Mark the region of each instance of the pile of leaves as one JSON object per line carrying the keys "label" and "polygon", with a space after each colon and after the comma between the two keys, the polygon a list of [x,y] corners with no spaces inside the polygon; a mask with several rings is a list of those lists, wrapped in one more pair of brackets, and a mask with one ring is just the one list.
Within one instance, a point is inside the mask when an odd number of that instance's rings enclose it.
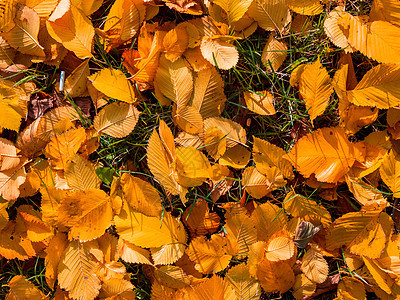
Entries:
{"label": "pile of leaves", "polygon": [[[117,0],[112,2],[65,0],[0,0],[0,249],[3,289],[6,299],[135,299],[252,299],[276,297],[276,293],[300,299],[330,292],[339,299],[366,299],[367,292],[383,299],[398,299],[400,295],[399,209],[400,187],[400,4],[397,0],[376,0],[363,12],[351,13],[353,3],[323,0],[165,0],[161,1]],[[243,91],[243,82],[253,77],[242,77],[233,89],[240,90],[239,97],[229,97],[225,84],[247,67],[242,55],[259,55],[258,71],[276,80]],[[321,38],[330,46],[323,57],[307,58],[307,51],[302,52],[303,59],[292,60],[297,54],[288,41],[312,34],[316,23],[321,25]],[[304,117],[299,121],[289,123],[290,136],[273,139],[263,132],[267,120],[283,118],[282,107],[292,108],[296,100]],[[264,48],[250,54],[237,50],[255,35],[263,37]],[[282,90],[287,87],[296,98],[286,99]],[[125,154],[114,149],[127,145]],[[119,155],[128,158],[120,164]],[[140,287],[139,273],[145,280]],[[68,73],[64,81],[61,70]]]}

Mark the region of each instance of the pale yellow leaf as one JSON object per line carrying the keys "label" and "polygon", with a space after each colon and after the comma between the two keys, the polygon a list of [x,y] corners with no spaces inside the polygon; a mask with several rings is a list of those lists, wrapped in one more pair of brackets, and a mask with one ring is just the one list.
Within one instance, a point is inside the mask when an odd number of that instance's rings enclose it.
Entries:
{"label": "pale yellow leaf", "polygon": [[246,132],[241,125],[229,119],[212,117],[214,118],[208,118],[204,120],[204,128],[205,132],[211,128],[216,127],[222,132],[225,137],[227,147],[229,148],[233,147],[238,144],[242,144],[242,145],[246,144],[247,139],[246,136]]}
{"label": "pale yellow leaf", "polygon": [[205,300],[210,299],[217,300],[236,299],[236,295],[234,290],[231,286],[226,279],[216,275],[213,275],[212,277],[206,280],[202,284],[196,285],[193,289],[193,293],[191,293],[191,297],[195,300]]}
{"label": "pale yellow leaf", "polygon": [[45,295],[32,283],[26,279],[27,278],[21,275],[16,275],[8,282],[8,286],[10,289],[8,293],[5,297],[6,300],[32,299],[34,300],[38,299],[45,299]]}
{"label": "pale yellow leaf", "polygon": [[75,154],[67,164],[64,175],[68,183],[69,187],[75,190],[84,190],[94,188],[99,188],[101,183],[100,179],[95,172],[95,168],[93,164],[88,160],[77,154]]}
{"label": "pale yellow leaf", "polygon": [[254,0],[250,6],[248,11],[248,15],[258,22],[259,26],[264,29],[270,31],[277,30],[278,32],[282,32],[284,27],[289,23],[291,19],[291,15],[288,6],[288,0]]}
{"label": "pale yellow leaf", "polygon": [[213,65],[218,67],[218,68],[223,70],[227,70],[233,67],[237,64],[239,57],[238,52],[234,45],[227,42],[205,36],[202,39],[200,47],[203,57]]}
{"label": "pale yellow leaf", "polygon": [[212,2],[219,6],[226,12],[229,24],[233,24],[232,23],[237,21],[243,17],[252,2],[252,0],[243,0],[245,1],[237,0],[216,0]]}
{"label": "pale yellow leaf", "polygon": [[274,115],[276,112],[273,104],[274,100],[273,95],[270,93],[266,91],[259,91],[255,93],[245,91],[244,94],[243,93],[247,108],[251,111],[261,115]]}
{"label": "pale yellow leaf", "polygon": [[236,296],[238,300],[252,300],[259,299],[261,292],[259,284],[249,273],[249,269],[245,262],[231,268],[227,273],[225,278],[231,285],[235,291]]}
{"label": "pale yellow leaf", "polygon": [[180,128],[190,134],[198,134],[203,131],[203,119],[201,115],[197,109],[191,106],[185,106],[178,108],[174,117],[177,124]]}
{"label": "pale yellow leaf", "polygon": [[122,260],[123,260],[128,263],[145,264],[152,265],[153,263],[151,262],[150,255],[150,251],[134,245],[122,239],[118,239],[118,254]]}
{"label": "pale yellow leaf", "polygon": [[319,284],[324,282],[327,278],[329,271],[328,263],[324,258],[322,254],[312,247],[306,251],[306,253],[302,259],[301,270],[307,277],[309,279],[313,282]]}
{"label": "pale yellow leaf", "polygon": [[166,265],[175,263],[176,261],[182,257],[185,252],[186,247],[187,246],[181,243],[173,243],[171,244],[167,244],[160,247],[153,248],[149,249],[151,250],[151,256],[153,261],[155,265]]}
{"label": "pale yellow leaf", "polygon": [[345,34],[342,27],[339,25],[338,20],[340,18],[344,15],[347,14],[342,6],[337,6],[330,12],[328,14],[324,22],[324,30],[326,34],[333,44],[340,48],[344,49],[345,53],[349,53],[353,52],[353,50],[349,43]]}
{"label": "pale yellow leaf", "polygon": [[323,7],[319,0],[289,0],[288,3],[290,9],[299,14],[304,15],[317,15],[323,12]]}

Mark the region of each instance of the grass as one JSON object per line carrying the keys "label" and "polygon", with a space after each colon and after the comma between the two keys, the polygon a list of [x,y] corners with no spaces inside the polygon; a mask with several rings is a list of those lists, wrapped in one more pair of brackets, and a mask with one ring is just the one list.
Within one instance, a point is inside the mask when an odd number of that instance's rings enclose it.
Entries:
{"label": "grass", "polygon": [[[261,60],[262,51],[265,45],[268,33],[260,29],[248,38],[235,41],[235,45],[239,53],[240,60],[236,67],[222,72],[227,100],[226,106],[222,116],[236,121],[246,129],[249,140],[248,144],[252,145],[252,136],[266,140],[288,151],[299,137],[313,130],[303,101],[299,99],[297,89],[290,86],[289,82],[291,71],[298,65],[305,62],[313,62],[319,59],[330,71],[331,78],[339,60],[339,51],[328,40],[323,29],[323,24],[326,13],[311,17],[312,29],[304,34],[288,34],[278,38],[289,46],[288,56],[282,67],[277,72],[267,72]],[[152,177],[146,162],[146,145],[151,134],[162,118],[173,129],[171,107],[161,106],[152,92],[147,91],[141,94],[145,101],[140,101],[139,108],[142,112],[134,132],[122,140],[101,135],[99,149],[91,156],[92,160],[120,175],[125,172],[144,177],[162,194],[164,209],[178,216],[185,208],[177,198],[166,194],[163,189]],[[53,287],[47,286],[44,277],[45,264],[43,258],[33,258],[27,261],[7,260],[3,258],[0,262],[0,297],[4,297],[8,291],[7,283],[14,275],[24,275],[46,294],[54,294]],[[14,75],[22,77],[17,84],[32,80],[40,90],[47,92],[53,91],[59,66],[49,66],[40,64]],[[247,109],[242,96],[244,91],[261,91],[266,90],[274,94],[275,100],[276,115],[270,116],[256,115]],[[315,189],[308,187],[302,179],[297,178],[286,186],[273,192],[274,203],[281,203],[291,186],[299,193],[325,206],[334,217],[340,215],[338,206],[319,197],[319,188]],[[106,53],[100,39],[95,37],[95,53],[91,69],[113,68],[125,71],[120,59],[120,52],[116,51]],[[150,283],[143,266],[124,263],[128,272],[132,273],[131,281],[136,286],[137,299],[150,299]],[[332,96],[331,101],[323,116],[318,117],[314,124],[315,128],[338,125],[337,100]],[[192,205],[198,198],[211,202],[209,187],[204,184],[199,187],[189,189],[188,206]],[[232,190],[223,198],[222,202],[232,201],[239,202],[243,195],[239,176],[240,172],[235,171]],[[375,123],[364,128],[354,137],[360,141],[372,131],[380,130],[386,126],[386,114],[382,112]],[[373,63],[358,54],[353,57],[359,79]],[[183,21],[188,17],[168,8],[157,21],[163,22],[173,20]],[[97,28],[104,21],[113,1],[105,1],[101,12],[94,15],[93,22]],[[370,9],[369,2],[354,1],[349,4],[351,9],[367,13]],[[342,186],[337,193],[355,208],[359,207],[349,196],[348,189]],[[330,275],[337,274],[345,265],[343,260],[339,259],[333,265]],[[336,293],[332,291],[322,295],[317,299],[333,299]],[[279,295],[268,295],[264,293],[260,299],[278,299]],[[225,211],[217,204],[214,209],[221,217]],[[91,120],[82,117],[82,123],[91,126]],[[281,299],[292,299],[291,293],[285,293]],[[382,185],[382,191],[390,196],[390,191]],[[136,45],[134,39],[131,46]]]}

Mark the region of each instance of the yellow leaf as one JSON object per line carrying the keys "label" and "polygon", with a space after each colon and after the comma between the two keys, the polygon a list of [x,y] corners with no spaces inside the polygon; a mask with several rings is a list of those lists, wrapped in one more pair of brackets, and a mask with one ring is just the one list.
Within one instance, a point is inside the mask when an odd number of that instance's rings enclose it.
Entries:
{"label": "yellow leaf", "polygon": [[12,142],[3,138],[0,138],[0,171],[3,171],[14,168],[20,164],[21,156],[17,154],[17,150],[18,150]]}
{"label": "yellow leaf", "polygon": [[197,109],[191,106],[184,106],[177,109],[176,114],[174,117],[177,124],[180,128],[188,133],[193,134],[193,135],[198,134],[203,131],[203,119],[201,115]]}
{"label": "yellow leaf", "polygon": [[84,94],[87,90],[87,77],[88,77],[90,73],[89,66],[89,61],[88,59],[84,61],[74,70],[72,72],[66,79],[64,85],[64,90],[68,93],[70,97],[78,97]]}
{"label": "yellow leaf", "polygon": [[17,54],[17,51],[13,48],[0,36],[0,67],[2,68],[6,68],[13,64],[14,59],[16,54]]}
{"label": "yellow leaf", "polygon": [[64,233],[58,232],[50,241],[48,246],[45,250],[46,255],[45,258],[45,263],[46,267],[45,272],[46,281],[49,286],[54,286],[57,278],[58,272],[58,266],[61,257],[65,250],[68,245],[68,241],[66,236]]}
{"label": "yellow leaf", "polygon": [[380,288],[384,291],[389,294],[392,294],[392,286],[393,286],[395,282],[391,275],[379,266],[378,262],[374,259],[364,256],[362,256],[365,265],[372,276],[374,280],[378,286]]}
{"label": "yellow leaf", "polygon": [[21,236],[14,232],[16,225],[15,220],[14,222],[10,221],[4,229],[0,233],[0,255],[9,260],[13,259],[26,260],[35,255],[36,255],[36,251],[33,249],[31,241],[23,238]]}
{"label": "yellow leaf", "polygon": [[272,262],[266,259],[265,259],[259,264],[257,272],[257,277],[263,290],[267,292],[275,292],[284,293],[290,289],[293,285],[295,281],[295,276],[293,272],[292,267],[285,261],[277,261]]}
{"label": "yellow leaf", "polygon": [[385,244],[392,230],[393,222],[387,214],[378,210],[368,210],[370,211],[350,212],[335,220],[327,234],[326,240],[328,249],[336,249],[342,246],[346,246],[352,254],[367,256],[371,258],[379,258],[385,247]]}
{"label": "yellow leaf", "polygon": [[306,66],[308,66],[305,64],[300,64],[292,71],[289,83],[290,83],[291,86],[294,87],[298,86],[301,76],[301,75],[304,71]]}
{"label": "yellow leaf", "polygon": [[14,19],[15,26],[11,30],[6,32],[2,32],[2,36],[7,42],[7,43],[20,52],[24,54],[41,57],[39,60],[43,60],[45,58],[45,54],[42,47],[38,41],[38,36],[40,25],[40,18],[38,14],[31,8],[27,6],[23,6],[18,9],[17,13]]}
{"label": "yellow leaf", "polygon": [[317,15],[323,12],[323,7],[320,2],[319,0],[289,0],[288,4],[290,9],[299,14],[304,15]]}
{"label": "yellow leaf", "polygon": [[167,244],[160,247],[151,248],[151,254],[154,265],[165,265],[172,264],[179,260],[183,255],[185,253],[186,245],[185,245],[181,243],[174,243],[170,244]]}
{"label": "yellow leaf", "polygon": [[186,190],[174,179],[174,176],[171,176],[172,170],[172,165],[171,167],[172,160],[175,160],[175,148],[172,134],[166,125],[164,121],[160,121],[160,134],[162,128],[161,124],[168,130],[169,138],[168,143],[172,143],[173,147],[166,147],[155,129],[150,137],[147,148],[147,160],[149,168],[151,172],[157,181],[169,192],[174,195],[180,194],[184,196],[186,194]]}
{"label": "yellow leaf", "polygon": [[58,267],[58,282],[61,288],[69,291],[69,296],[76,299],[94,299],[98,294],[101,287],[101,283],[95,272],[96,264],[93,257],[90,252],[90,244],[82,244],[78,241],[72,241],[68,246],[62,255]]}
{"label": "yellow leaf", "polygon": [[122,71],[115,69],[110,68],[106,68],[99,71],[87,78],[92,81],[93,86],[98,90],[103,93],[107,96],[125,102],[129,103],[133,103],[136,101],[135,94],[133,87],[126,77]]}
{"label": "yellow leaf", "polygon": [[247,148],[239,144],[235,146],[226,150],[222,156],[219,160],[219,164],[226,166],[229,166],[236,169],[241,169],[245,168],[248,163],[250,159],[251,153]]}
{"label": "yellow leaf", "polygon": [[150,251],[147,250],[142,248],[123,240],[124,239],[119,239],[118,242],[118,254],[121,259],[128,263],[144,264],[153,265],[153,264],[150,259]]}
{"label": "yellow leaf", "polygon": [[347,37],[344,31],[342,26],[337,22],[341,17],[348,14],[347,12],[344,12],[344,8],[341,6],[337,6],[330,12],[328,14],[324,22],[324,30],[326,34],[333,44],[340,48],[344,49],[345,53],[349,53],[353,52],[353,49],[348,42]]}
{"label": "yellow leaf", "polygon": [[232,299],[236,299],[235,291],[233,289],[226,279],[216,275],[213,275],[212,277],[206,280],[202,283],[198,285],[193,288],[193,292],[190,296],[197,300],[208,299],[219,300]]}
{"label": "yellow leaf", "polygon": [[61,0],[56,8],[46,22],[46,26],[49,34],[53,38],[58,42],[62,43],[64,47],[76,54],[76,56],[82,59],[92,57],[92,51],[94,32],[93,26],[90,20],[83,14],[81,10],[70,4],[70,0]]}
{"label": "yellow leaf", "polygon": [[195,269],[204,274],[209,274],[213,273],[218,272],[225,269],[228,265],[232,257],[229,253],[228,244],[229,243],[228,239],[219,235],[213,234],[210,240],[207,240],[205,236],[201,236],[196,238],[192,240],[187,249],[186,252],[191,260],[195,263]]}
{"label": "yellow leaf", "polygon": [[88,189],[84,191],[77,191],[68,195],[65,199],[63,199],[58,210],[58,219],[59,223],[70,228],[70,236],[75,239],[79,239],[81,242],[92,240],[101,236],[110,225],[113,217],[110,198],[104,191],[97,189]]}
{"label": "yellow leaf", "polygon": [[215,0],[213,3],[219,6],[226,12],[229,24],[233,24],[232,23],[237,21],[243,17],[252,2],[251,0],[239,1],[241,0]]}
{"label": "yellow leaf", "polygon": [[357,154],[355,147],[348,140],[343,129],[336,127],[330,127],[326,128],[322,128],[306,135],[299,140],[284,158],[288,159],[303,176],[309,177],[314,173],[317,180],[322,182],[335,183],[340,180],[350,169],[356,160]]}
{"label": "yellow leaf", "polygon": [[[346,182],[349,189],[353,194],[355,199],[362,205],[366,205],[374,203],[383,204],[387,202],[383,196],[376,188],[372,186],[360,179],[350,177],[350,176],[346,175]],[[380,170],[382,171],[382,167]]]}
{"label": "yellow leaf", "polygon": [[274,234],[269,240],[265,248],[264,247],[265,253],[265,258],[270,261],[284,261],[291,260],[297,255],[296,247],[293,241],[290,237],[288,232],[285,229]]}
{"label": "yellow leaf", "polygon": [[90,0],[82,2],[83,1],[77,0],[71,0],[71,4],[82,10],[83,13],[87,16],[89,16],[98,10],[101,6],[103,2],[103,0]]}
{"label": "yellow leaf", "polygon": [[163,45],[165,49],[166,53],[165,54],[165,58],[173,62],[177,60],[185,51],[188,47],[189,43],[189,36],[187,30],[182,26],[178,26],[170,30],[165,36],[163,40]]}
{"label": "yellow leaf", "polygon": [[223,70],[227,70],[235,66],[238,62],[239,56],[237,49],[232,44],[205,36],[202,39],[200,47],[202,55],[205,59],[213,65],[218,67],[218,68]]}
{"label": "yellow leaf", "polygon": [[246,132],[241,125],[229,119],[211,117],[213,118],[208,118],[204,120],[204,128],[205,132],[211,128],[216,127],[222,132],[226,140],[226,144],[227,148],[233,147],[239,144],[245,145],[247,141]]}
{"label": "yellow leaf", "polygon": [[271,184],[266,176],[261,173],[254,167],[250,166],[244,170],[242,177],[242,185],[251,196],[257,199],[261,199],[263,197],[267,196],[271,189]]}
{"label": "yellow leaf", "polygon": [[18,212],[17,221],[22,220],[25,226],[26,234],[27,234],[27,238],[33,242],[39,242],[53,236],[53,233],[49,225],[43,222],[41,218],[41,214],[36,211],[35,212],[31,206],[18,206]]}
{"label": "yellow leaf", "polygon": [[9,202],[1,200],[3,201],[0,201],[0,232],[6,226],[9,220],[9,216],[7,211],[6,209],[8,205],[8,203]]}
{"label": "yellow leaf", "polygon": [[203,118],[218,117],[223,110],[226,99],[224,92],[224,83],[218,71],[214,68],[207,68],[196,73],[194,79],[194,93],[192,102],[192,106],[199,111]]}
{"label": "yellow leaf", "polygon": [[155,217],[150,217],[136,211],[125,201],[121,210],[120,214],[114,217],[115,226],[120,237],[125,240],[138,246],[147,248],[154,247],[160,247],[166,244],[178,243],[185,244],[186,242],[186,233],[183,225],[177,222],[169,213],[165,212],[162,219]]}
{"label": "yellow leaf", "polygon": [[204,154],[200,151],[192,147],[176,147],[176,162],[175,166],[177,174],[177,180],[179,184],[185,187],[200,186],[206,179],[211,177],[210,174],[211,166],[208,160]]}
{"label": "yellow leaf", "polygon": [[160,64],[157,71],[154,84],[156,88],[158,88],[163,96],[177,104],[178,109],[183,106],[187,105],[192,95],[193,89],[193,77],[190,71],[186,66],[183,58],[179,58],[172,62],[166,59],[165,56],[161,56],[160,60]]}
{"label": "yellow leaf", "polygon": [[287,222],[287,218],[282,209],[268,201],[258,206],[253,212],[251,216],[252,222],[254,223],[257,230],[257,236],[259,241],[265,241],[269,240],[272,235],[277,232],[281,230],[286,226]]}
{"label": "yellow leaf", "polygon": [[292,288],[293,290],[292,295],[297,299],[295,300],[300,300],[307,296],[311,296],[315,292],[316,288],[316,283],[313,282],[308,279],[305,275],[306,274],[300,274],[295,277],[295,282]]}
{"label": "yellow leaf", "polygon": [[77,129],[72,129],[66,132],[59,135],[54,135],[51,139],[49,143],[44,150],[44,154],[48,157],[54,169],[65,169],[67,166],[67,162],[73,158],[73,157],[78,151],[80,147],[85,140],[86,136],[85,131],[83,127]]}
{"label": "yellow leaf", "polygon": [[283,157],[286,153],[284,150],[266,141],[253,136],[254,143],[253,150],[253,159],[259,172],[266,174],[269,168],[276,166],[282,173],[284,177],[290,180],[294,178],[294,176],[291,164],[285,159]]}
{"label": "yellow leaf", "polygon": [[17,131],[19,130],[21,119],[26,117],[27,101],[27,94],[21,86],[13,86],[16,84],[14,82],[4,79],[0,80],[0,95],[1,99],[0,104],[0,109],[2,112],[2,116],[0,119],[0,126],[4,128],[12,130]]}
{"label": "yellow leaf", "polygon": [[393,150],[387,155],[386,155],[382,163],[380,170],[380,174],[384,182],[390,189],[393,193],[393,197],[398,198],[400,198],[400,187],[399,183],[400,173],[400,161],[398,156]]}
{"label": "yellow leaf", "polygon": [[8,283],[8,287],[11,289],[5,297],[6,300],[29,299],[44,299],[46,298],[44,294],[32,283],[25,278],[24,276],[20,275],[15,275]]}
{"label": "yellow leaf", "polygon": [[102,287],[99,295],[101,298],[106,297],[108,297],[105,299],[135,299],[136,297],[135,290],[135,286],[129,281],[124,279],[118,278],[110,278],[102,283]]}
{"label": "yellow leaf", "polygon": [[329,272],[329,268],[328,264],[324,258],[322,254],[312,247],[307,250],[306,254],[302,258],[301,270],[307,277],[309,279],[313,282],[319,284],[324,282],[327,278]]}
{"label": "yellow leaf", "polygon": [[75,190],[85,190],[93,188],[99,188],[101,183],[100,179],[95,172],[95,168],[93,164],[88,160],[77,154],[75,154],[67,164],[64,175],[68,183],[69,187]]}
{"label": "yellow leaf", "polygon": [[24,165],[26,160],[25,158],[21,163],[14,168],[3,171],[0,172],[0,194],[5,200],[12,201],[18,198],[20,193],[19,188],[26,180],[26,174]]}
{"label": "yellow leaf", "polygon": [[343,278],[342,278],[338,285],[337,290],[337,298],[335,299],[342,300],[366,300],[366,294],[364,286],[364,284],[359,280],[354,277],[345,277]]}
{"label": "yellow leaf", "polygon": [[261,292],[259,284],[257,280],[256,280],[250,275],[248,266],[244,263],[235,266],[229,269],[227,273],[225,278],[231,285],[235,291],[236,296],[238,300],[246,300],[259,299]]}
{"label": "yellow leaf", "polygon": [[287,52],[288,50],[287,46],[283,41],[279,41],[275,39],[275,37],[271,34],[267,41],[262,53],[261,59],[264,64],[269,72],[273,71],[277,71],[281,66],[285,60],[287,56]]}
{"label": "yellow leaf", "polygon": [[186,287],[190,285],[190,280],[183,270],[178,266],[162,266],[154,272],[154,275],[157,281],[168,287],[177,289]]}
{"label": "yellow leaf", "polygon": [[138,121],[140,112],[131,104],[114,102],[106,106],[95,116],[93,124],[98,134],[106,134],[118,138],[122,138],[130,134],[134,129]]}
{"label": "yellow leaf", "polygon": [[322,114],[325,110],[329,102],[330,96],[333,92],[333,89],[331,85],[331,80],[326,69],[322,66],[319,59],[313,63],[306,66],[300,77],[299,86],[299,90],[300,94],[305,102],[308,113],[312,122],[313,122],[316,117]]}
{"label": "yellow leaf", "polygon": [[227,238],[233,243],[237,243],[239,249],[238,252],[239,259],[247,256],[249,251],[249,246],[257,241],[257,230],[252,222],[250,217],[243,213],[238,214],[234,214],[226,213],[225,215],[226,219],[226,223],[224,227],[227,234]]}
{"label": "yellow leaf", "polygon": [[400,24],[400,4],[395,0],[377,0],[373,2],[369,16],[371,21],[381,20],[383,21],[387,21],[395,25],[399,26]]}
{"label": "yellow leaf", "polygon": [[248,15],[258,22],[259,26],[264,29],[270,31],[276,30],[282,32],[284,27],[290,22],[291,18],[290,12],[288,6],[288,0],[255,0],[250,6],[248,11]]}
{"label": "yellow leaf", "polygon": [[246,91],[243,93],[247,108],[251,111],[261,115],[274,115],[276,112],[273,104],[274,100],[272,94],[266,91],[259,91],[255,93],[254,93]]}
{"label": "yellow leaf", "polygon": [[135,177],[127,173],[124,173],[121,178],[121,184],[124,195],[124,198],[129,204],[132,208],[148,216],[161,217],[162,208],[160,195],[156,189],[151,185],[147,182],[137,177]]}
{"label": "yellow leaf", "polygon": [[10,30],[13,26],[14,24],[13,20],[16,13],[17,7],[14,1],[2,1],[1,3],[2,11],[1,9],[0,20],[0,31],[6,31]]}
{"label": "yellow leaf", "polygon": [[362,17],[354,17],[349,14],[343,14],[338,20],[338,22],[343,29],[348,41],[351,46],[367,56],[382,63],[400,63],[400,44],[399,40],[400,36],[400,28],[386,21],[377,21],[365,23]]}
{"label": "yellow leaf", "polygon": [[315,224],[313,225],[319,225],[318,222],[326,226],[331,223],[331,218],[330,214],[326,208],[322,205],[318,205],[315,201],[306,198],[300,195],[295,193],[294,191],[290,191],[286,196],[283,202],[283,208],[289,212],[293,217],[298,217],[303,218],[307,221]]}

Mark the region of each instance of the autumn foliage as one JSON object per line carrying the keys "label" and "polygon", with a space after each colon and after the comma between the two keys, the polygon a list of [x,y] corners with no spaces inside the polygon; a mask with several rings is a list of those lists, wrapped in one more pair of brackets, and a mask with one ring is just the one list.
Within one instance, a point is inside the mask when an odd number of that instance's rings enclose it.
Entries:
{"label": "autumn foliage", "polygon": [[[45,267],[41,279],[50,289],[43,290],[36,281],[21,272],[8,281],[6,299],[136,299],[130,267],[135,266],[148,278],[150,299],[258,299],[261,295],[290,294],[297,300],[329,291],[335,291],[337,299],[366,299],[366,291],[382,299],[398,299],[400,295],[400,253],[398,200],[400,196],[400,147],[400,5],[397,0],[374,0],[367,15],[348,13],[344,1],[310,0],[199,0],[169,1],[118,0],[105,3],[101,0],[0,0],[0,256],[5,264],[11,261],[42,262]],[[236,45],[258,31],[266,35],[264,49],[259,49],[262,72],[277,74],[292,50],[285,37],[307,34],[312,16],[323,15],[324,36],[341,58],[337,63],[329,63],[319,58],[292,66],[288,86],[304,104],[306,129],[293,134],[290,144],[281,144],[267,137],[249,134],[245,118],[262,121],[277,114],[283,98],[274,87],[244,91],[238,104],[245,113],[243,118],[223,113],[228,102],[224,87],[228,72],[243,64]],[[151,102],[160,104],[166,111],[140,124],[150,129],[139,147],[145,151],[144,168],[124,166],[115,170],[98,159],[104,140],[121,141],[135,133]],[[58,80],[60,63],[68,71],[65,80],[51,83],[52,95],[43,91],[23,72],[38,64],[53,66]],[[320,119],[329,107],[334,107],[332,126],[321,126]],[[359,72],[355,73],[354,57],[370,62]],[[165,21],[159,11],[173,11],[180,18]],[[116,56],[121,61],[119,69],[102,61]],[[101,23],[94,22],[97,11],[106,12]],[[45,98],[45,108],[37,104]],[[368,126],[368,134],[358,134]]]}

